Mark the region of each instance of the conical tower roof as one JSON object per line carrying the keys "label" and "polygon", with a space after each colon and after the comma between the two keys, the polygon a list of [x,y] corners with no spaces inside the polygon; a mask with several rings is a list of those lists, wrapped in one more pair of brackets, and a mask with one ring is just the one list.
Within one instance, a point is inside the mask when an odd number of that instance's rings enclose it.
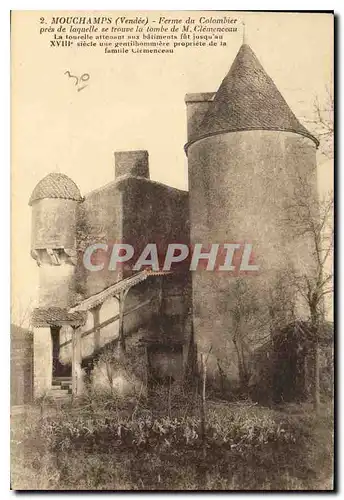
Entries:
{"label": "conical tower roof", "polygon": [[77,186],[67,175],[60,173],[53,172],[49,174],[40,181],[36,186],[33,191],[29,201],[29,205],[38,200],[46,198],[53,198],[68,199],[76,201],[81,201],[82,199],[80,192]]}
{"label": "conical tower roof", "polygon": [[199,139],[209,136],[227,132],[254,130],[270,130],[294,132],[310,138],[318,146],[319,142],[298,120],[290,108],[272,80],[267,74],[249,45],[243,43],[228,73],[222,82],[206,114],[194,136],[186,147]]}

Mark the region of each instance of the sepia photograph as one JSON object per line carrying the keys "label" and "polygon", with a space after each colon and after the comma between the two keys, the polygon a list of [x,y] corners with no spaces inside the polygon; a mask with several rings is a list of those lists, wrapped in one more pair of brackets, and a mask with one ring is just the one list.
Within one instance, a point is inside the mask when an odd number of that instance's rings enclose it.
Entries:
{"label": "sepia photograph", "polygon": [[192,11],[23,11],[11,11],[11,260],[10,391],[11,489],[21,491],[334,491],[334,485],[334,118],[334,12]]}

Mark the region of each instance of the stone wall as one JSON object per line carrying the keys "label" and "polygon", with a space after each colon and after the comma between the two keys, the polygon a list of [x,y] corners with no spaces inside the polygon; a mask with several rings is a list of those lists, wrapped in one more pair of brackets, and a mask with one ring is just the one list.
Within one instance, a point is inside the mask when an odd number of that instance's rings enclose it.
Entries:
{"label": "stone wall", "polygon": [[188,196],[187,192],[175,189],[162,184],[144,179],[130,177],[118,182],[123,196],[123,241],[133,246],[135,250],[134,258],[128,263],[126,274],[130,274],[132,265],[148,243],[157,244],[159,260],[162,266],[168,243],[180,243],[189,244]]}
{"label": "stone wall", "polygon": [[[191,243],[253,243],[254,263],[260,266],[258,275],[244,276],[245,280],[262,307],[262,315],[269,299],[269,292],[275,289],[279,275],[292,264],[299,268],[312,265],[310,258],[310,242],[304,237],[297,239],[285,221],[287,214],[287,203],[292,200],[297,181],[301,176],[314,190],[316,185],[316,152],[314,142],[295,133],[272,131],[245,131],[212,136],[198,141],[188,148]],[[201,352],[212,351],[209,361],[210,371],[216,369],[218,359],[224,363],[228,376],[234,378],[238,376],[236,356],[232,339],[234,327],[232,309],[238,278],[225,272],[199,271],[192,273],[192,277],[195,339]],[[246,328],[255,334],[255,325],[248,324]]]}
{"label": "stone wall", "polygon": [[33,337],[32,332],[14,325],[11,325],[11,406],[16,405],[23,405],[31,402],[33,398]]}
{"label": "stone wall", "polygon": [[110,254],[100,253],[105,259],[103,271],[91,271],[86,269],[83,263],[83,253],[88,246],[98,243],[104,243],[110,246],[115,243],[121,242],[123,233],[123,199],[121,191],[118,188],[118,184],[114,181],[100,189],[94,191],[85,196],[85,201],[80,204],[78,214],[77,240],[78,250],[78,262],[76,276],[77,281],[76,285],[81,295],[85,298],[97,293],[117,282],[121,279],[121,273],[116,271],[108,271],[108,265]]}

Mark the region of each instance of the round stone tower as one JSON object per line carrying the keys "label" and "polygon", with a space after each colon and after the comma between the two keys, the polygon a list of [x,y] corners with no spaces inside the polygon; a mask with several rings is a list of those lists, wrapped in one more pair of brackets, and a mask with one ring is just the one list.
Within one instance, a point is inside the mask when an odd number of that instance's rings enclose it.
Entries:
{"label": "round stone tower", "polygon": [[[254,296],[260,298],[266,297],[265,293],[274,288],[278,277],[291,264],[298,266],[308,265],[310,258],[309,243],[305,238],[296,240],[285,220],[289,215],[288,206],[298,188],[297,184],[304,181],[312,193],[316,193],[316,149],[319,143],[299,122],[249,46],[243,43],[230,69],[213,98],[207,100],[207,108],[200,120],[192,113],[193,122],[185,149],[188,157],[191,237],[191,244],[228,243],[252,243],[255,264],[259,266],[259,275],[243,276],[251,292],[244,300],[248,301]],[[236,378],[237,363],[234,356],[233,336],[235,325],[234,310],[239,276],[235,277],[227,272],[195,271],[193,275],[193,303],[195,340],[200,351],[208,352],[211,347],[210,366],[215,367],[224,360],[230,373]],[[253,335],[256,326],[250,325],[251,318],[247,325]]]}
{"label": "round stone tower", "polygon": [[39,182],[32,193],[29,204],[32,208],[32,224],[31,255],[36,260],[39,267],[39,308],[57,307],[63,309],[68,307],[73,300],[73,283],[74,269],[76,262],[76,211],[78,203],[82,200],[78,186],[67,176],[60,173],[50,173]]}

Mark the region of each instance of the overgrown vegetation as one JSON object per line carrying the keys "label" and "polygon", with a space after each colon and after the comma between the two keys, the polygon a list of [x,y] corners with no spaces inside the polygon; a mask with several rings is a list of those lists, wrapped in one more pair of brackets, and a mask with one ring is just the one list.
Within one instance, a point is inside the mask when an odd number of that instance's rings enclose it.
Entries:
{"label": "overgrown vegetation", "polygon": [[13,424],[12,465],[12,487],[17,489],[168,490],[307,489],[331,489],[332,418],[324,408],[321,416],[316,417],[305,407],[263,408],[249,402],[231,403],[220,401],[207,402],[205,439],[202,438],[199,399],[176,388],[161,389],[149,400],[143,395],[125,401],[107,396],[96,395],[63,407],[46,409],[43,414],[38,410],[17,417]]}

